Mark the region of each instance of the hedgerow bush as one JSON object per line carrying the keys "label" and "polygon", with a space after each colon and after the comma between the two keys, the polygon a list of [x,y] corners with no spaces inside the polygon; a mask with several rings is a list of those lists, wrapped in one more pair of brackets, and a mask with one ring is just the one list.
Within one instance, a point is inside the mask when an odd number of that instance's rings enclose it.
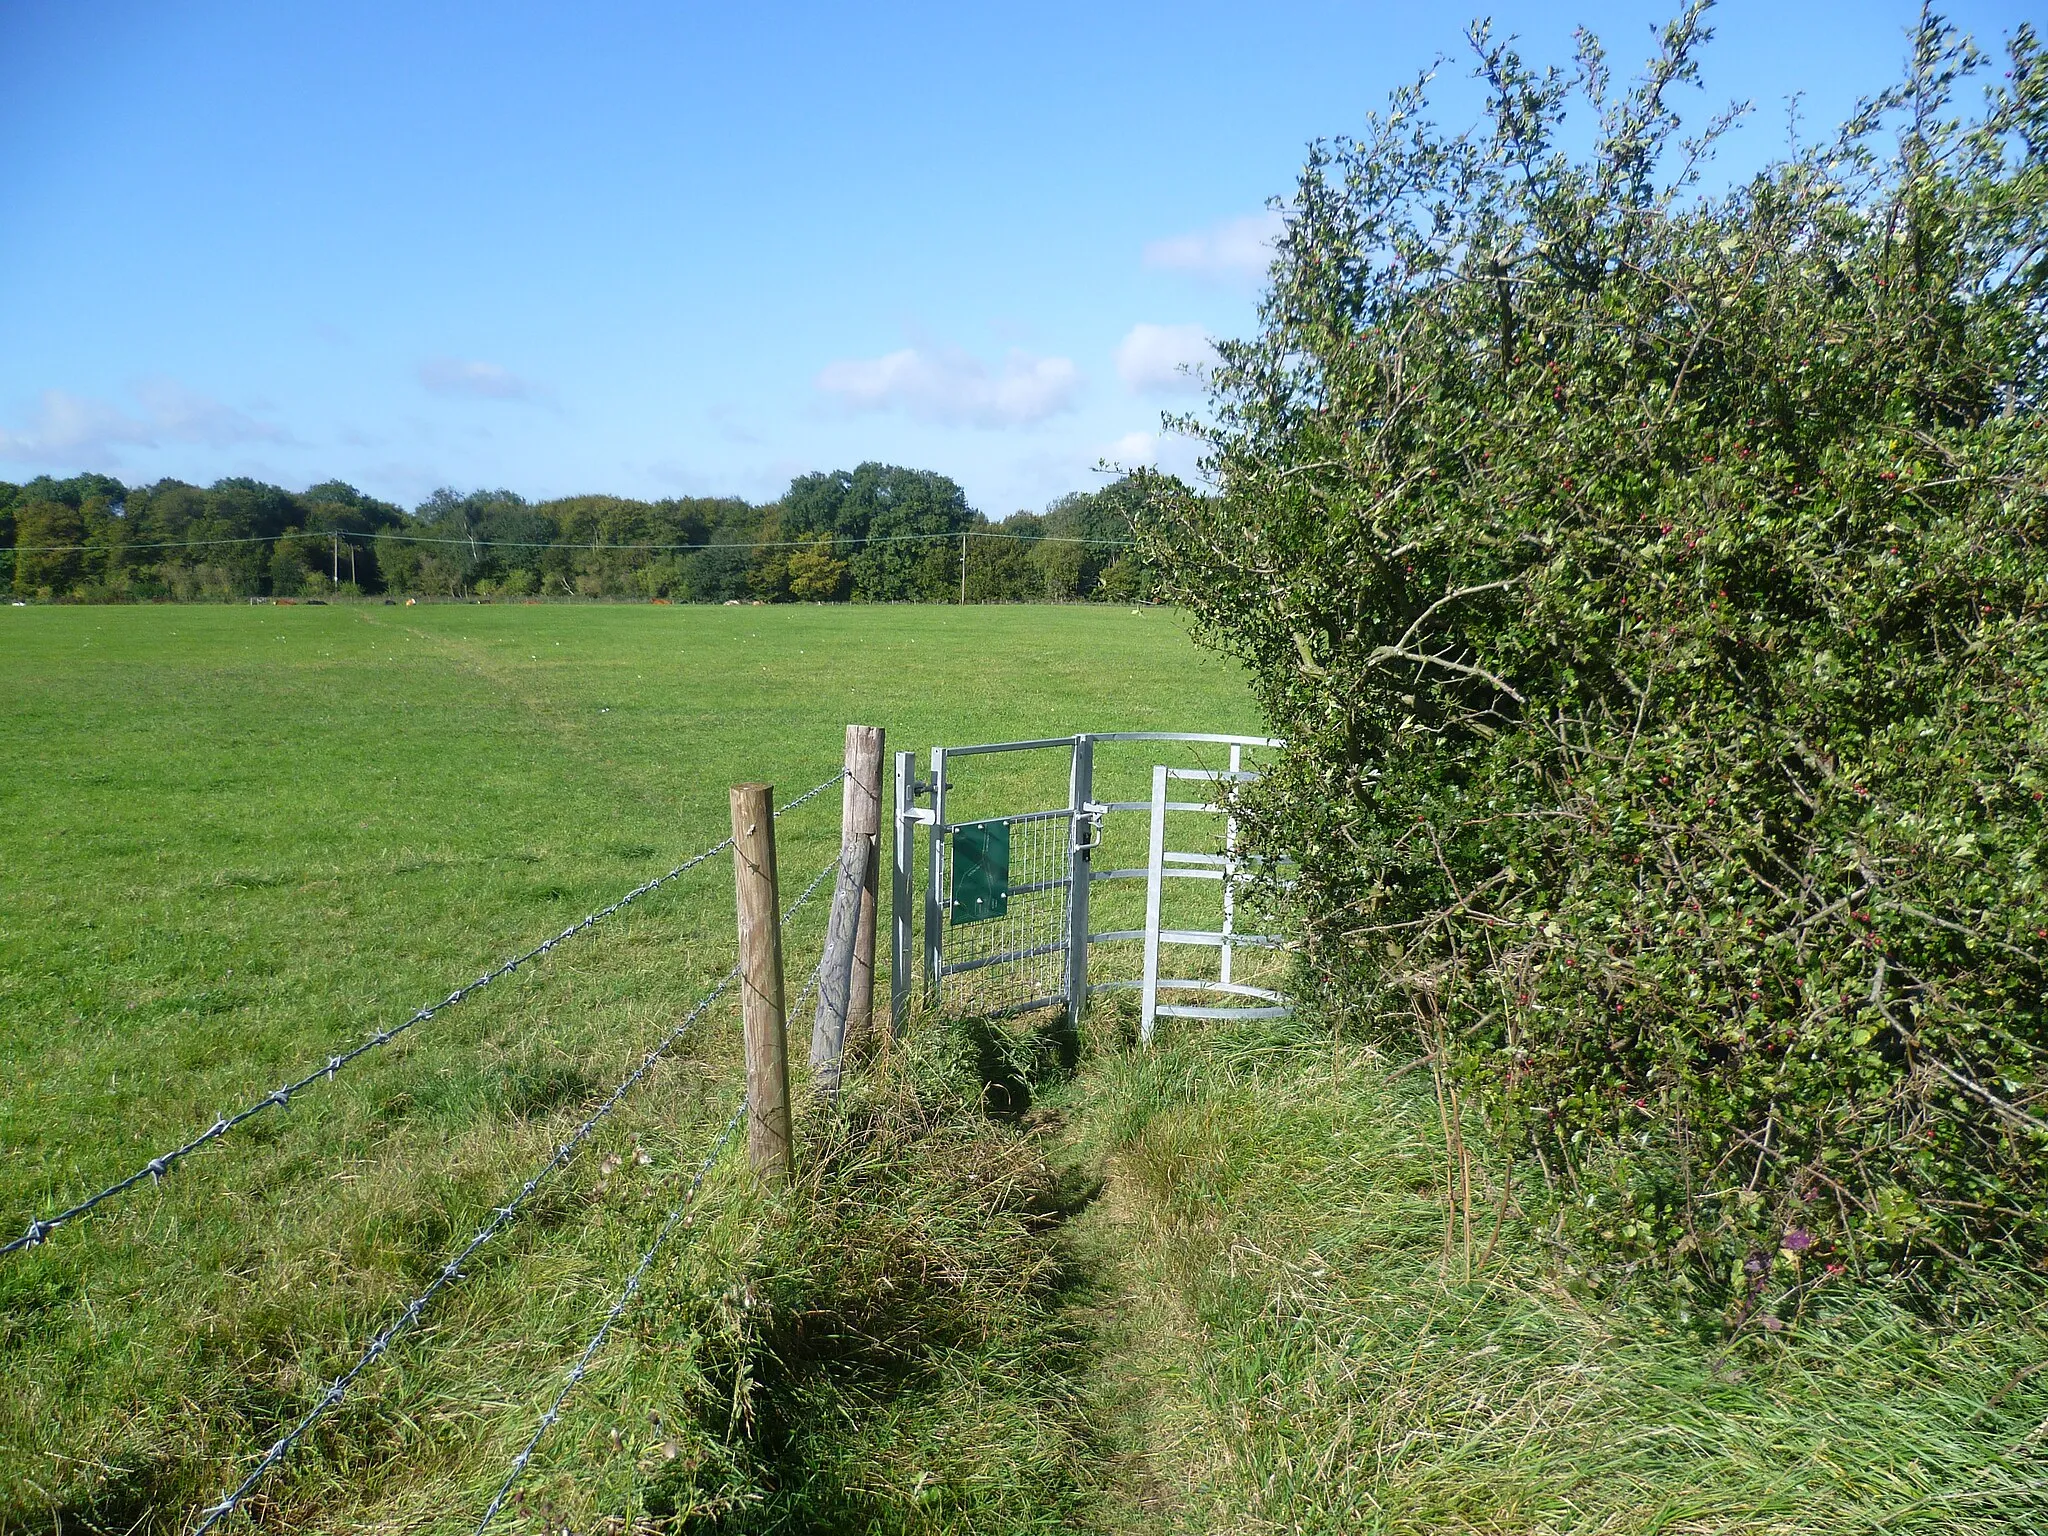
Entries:
{"label": "hedgerow bush", "polygon": [[2010,40],[2004,75],[1936,17],[1922,19],[1903,84],[1869,101],[1839,133],[1714,196],[1699,181],[1732,111],[1688,138],[1674,108],[1708,36],[1698,4],[1671,24],[1639,82],[1619,92],[1590,36],[1571,69],[1538,71],[1480,26],[1471,37],[1489,111],[1469,133],[1435,127],[1420,80],[1360,137],[1316,145],[1287,211],[1257,336],[1222,348],[1202,433],[1217,495],[1151,480],[1146,533],[1171,589],[1213,641],[1239,654],[1290,754],[1246,800],[1260,846],[1298,858],[1306,980],[1352,1026],[1424,1046],[1608,1269],[1665,1268],[1682,1288],[1747,1319],[1772,1273],[1808,1283],[1851,1267],[1936,1296],[1999,1255],[2038,1265],[2048,1248],[2043,792],[2048,792],[2048,446],[2041,420],[2048,243],[2048,69],[2030,29]]}

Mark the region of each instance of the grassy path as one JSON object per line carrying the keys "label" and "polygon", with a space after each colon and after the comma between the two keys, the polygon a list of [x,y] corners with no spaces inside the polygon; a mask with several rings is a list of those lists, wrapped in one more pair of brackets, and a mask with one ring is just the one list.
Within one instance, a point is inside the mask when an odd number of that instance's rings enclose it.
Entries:
{"label": "grassy path", "polygon": [[1714,1328],[1680,1328],[1649,1296],[1587,1297],[1569,1290],[1510,1200],[1497,1244],[1480,1231],[1469,1283],[1458,1232],[1446,1233],[1441,1136],[1425,1079],[1392,1079],[1378,1058],[1294,1026],[1197,1026],[1140,1053],[1102,1027],[1077,1076],[1047,1095],[1063,1116],[1060,1151],[1101,1188],[1070,1236],[1096,1282],[1083,1304],[1102,1469],[1101,1529],[1118,1532],[1537,1533],[1995,1533],[2048,1531],[2048,1317],[2020,1308],[1936,1330],[1866,1294],[1824,1295],[1794,1331],[1724,1342]]}

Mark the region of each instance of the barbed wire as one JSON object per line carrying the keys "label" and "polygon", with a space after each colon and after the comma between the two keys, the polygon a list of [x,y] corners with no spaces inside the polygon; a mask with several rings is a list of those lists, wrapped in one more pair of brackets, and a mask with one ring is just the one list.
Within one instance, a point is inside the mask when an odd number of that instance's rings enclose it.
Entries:
{"label": "barbed wire", "polygon": [[[421,1315],[434,1296],[460,1276],[461,1265],[509,1224],[543,1181],[570,1162],[598,1124],[710,1008],[740,974],[736,963],[675,1028],[643,1057],[639,1065],[561,1145],[551,1159],[523,1183],[506,1205],[494,1209],[491,1218],[453,1259],[444,1264],[424,1290],[374,1338],[351,1368],[334,1380],[297,1423],[269,1447],[248,1475],[215,1505],[209,1507],[191,1536],[202,1536],[239,1507],[241,1500],[286,1456],[318,1420],[344,1396],[348,1387]],[[779,918],[785,926],[839,862],[836,854]]]}
{"label": "barbed wire", "polygon": [[[0,1257],[40,1245],[55,1230],[147,1180],[158,1182],[180,1161],[272,1107],[287,1107],[292,1097],[324,1079],[330,1081],[345,1067],[528,963],[543,957],[563,942],[586,931],[634,901],[684,875],[733,846],[729,836],[667,872],[638,885],[618,899],[516,957],[503,962],[435,1003],[423,1006],[403,1022],[373,1034],[348,1051],[327,1058],[325,1063],[233,1114],[217,1118],[216,1123],[177,1148],[153,1158],[136,1171],[70,1207],[47,1218],[32,1219],[24,1234],[0,1246]],[[845,779],[844,769],[776,810],[778,818]]]}
{"label": "barbed wire", "polygon": [[[775,810],[773,814],[777,819],[847,778],[847,770],[841,769],[831,777],[801,794]],[[729,836],[720,847],[730,846],[731,840]]]}
{"label": "barbed wire", "polygon": [[588,1342],[524,1447],[517,1455],[475,1529],[480,1536],[500,1512],[548,1429],[557,1422],[564,1402],[582,1379],[620,1317],[638,1294],[647,1271],[700,1190],[708,1174],[727,1147],[746,1112],[748,1101],[745,1094],[677,1204],[670,1212],[592,1338]]}
{"label": "barbed wire", "polygon": [[[557,1422],[563,1402],[587,1372],[589,1364],[638,1290],[646,1271],[696,1194],[745,1114],[748,1100],[744,1096],[677,1206],[670,1213],[593,1338],[588,1344],[525,1446],[520,1451],[477,1526],[475,1536],[481,1536],[501,1509],[549,1427]],[[823,955],[785,1017],[797,1017],[820,983],[824,961]]]}

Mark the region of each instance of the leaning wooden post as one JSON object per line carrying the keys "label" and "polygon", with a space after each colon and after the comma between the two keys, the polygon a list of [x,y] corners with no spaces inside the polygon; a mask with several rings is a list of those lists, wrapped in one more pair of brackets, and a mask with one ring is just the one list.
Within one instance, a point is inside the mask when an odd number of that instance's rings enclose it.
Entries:
{"label": "leaning wooden post", "polygon": [[730,793],[749,1115],[748,1148],[756,1174],[769,1183],[785,1183],[794,1173],[784,1009],[784,987],[772,787],[764,784],[733,785]]}
{"label": "leaning wooden post", "polygon": [[[880,759],[880,730],[850,725],[847,730],[845,787],[842,799],[842,841],[836,884],[819,971],[818,1000],[814,1021],[810,1057],[818,1088],[829,1095],[838,1090],[845,1048],[856,1035],[851,1008],[858,994],[865,1014],[871,1012]],[[863,916],[866,920],[867,952],[862,966],[859,951]]]}
{"label": "leaning wooden post", "polygon": [[844,844],[857,847],[864,838],[868,852],[855,937],[845,1037],[853,1043],[862,1040],[871,1027],[878,909],[879,844],[884,766],[884,730],[878,727],[848,725],[846,734],[845,769],[842,808]]}

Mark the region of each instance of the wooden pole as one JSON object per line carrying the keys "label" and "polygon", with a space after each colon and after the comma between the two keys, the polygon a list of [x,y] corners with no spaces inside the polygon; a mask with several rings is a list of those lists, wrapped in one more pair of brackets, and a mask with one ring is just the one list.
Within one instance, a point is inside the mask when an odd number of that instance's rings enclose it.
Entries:
{"label": "wooden pole", "polygon": [[774,834],[772,785],[743,783],[730,790],[749,1116],[748,1149],[756,1174],[768,1183],[786,1183],[793,1173],[778,882]]}
{"label": "wooden pole", "polygon": [[885,754],[883,728],[849,725],[846,733],[845,768],[842,804],[843,844],[854,845],[864,838],[868,852],[861,888],[862,893],[855,936],[845,1036],[849,1042],[861,1042],[871,1029],[879,894],[879,846]]}
{"label": "wooden pole", "polygon": [[[883,734],[879,729],[852,725],[847,728],[842,803],[842,842],[838,874],[819,973],[818,1002],[814,1020],[810,1058],[820,1089],[828,1094],[837,1093],[846,1044],[868,1028],[872,1011],[873,957],[877,908],[879,797]],[[853,1019],[856,996],[860,1004],[857,1030]]]}
{"label": "wooden pole", "polygon": [[819,972],[818,998],[813,1025],[810,1059],[817,1089],[829,1096],[836,1095],[841,1077],[855,933],[859,913],[861,872],[867,861],[867,850],[842,847]]}

